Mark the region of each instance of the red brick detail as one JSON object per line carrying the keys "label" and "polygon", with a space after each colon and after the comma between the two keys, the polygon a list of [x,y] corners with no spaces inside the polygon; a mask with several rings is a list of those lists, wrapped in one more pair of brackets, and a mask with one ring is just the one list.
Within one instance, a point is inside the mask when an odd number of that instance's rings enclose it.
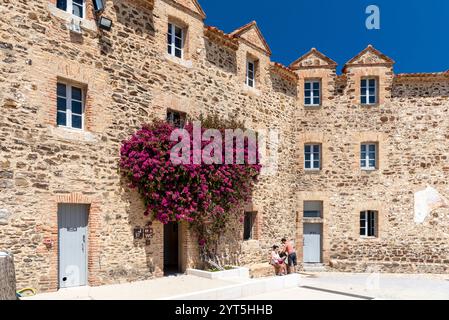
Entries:
{"label": "red brick detail", "polygon": [[43,228],[44,237],[51,240],[53,244],[50,249],[50,276],[48,282],[39,284],[44,288],[48,288],[49,291],[55,291],[59,289],[58,272],[58,221],[57,216],[58,208],[58,204],[83,204],[90,205],[89,211],[88,228],[89,233],[88,238],[88,285],[93,286],[100,285],[100,281],[97,276],[99,272],[99,260],[100,244],[99,240],[100,232],[100,202],[97,200],[80,193],[72,193],[67,195],[59,195],[55,197],[52,206],[52,217],[48,228]]}

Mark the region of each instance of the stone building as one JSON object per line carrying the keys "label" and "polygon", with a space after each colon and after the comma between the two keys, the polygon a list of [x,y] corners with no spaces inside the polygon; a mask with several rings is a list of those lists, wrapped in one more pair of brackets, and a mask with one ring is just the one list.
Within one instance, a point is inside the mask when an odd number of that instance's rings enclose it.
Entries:
{"label": "stone building", "polygon": [[[222,244],[221,257],[226,263],[267,267],[267,256],[270,246],[284,236],[295,239],[300,263],[322,263],[326,268],[347,271],[431,272],[447,272],[449,268],[449,228],[448,209],[437,206],[421,225],[414,222],[414,194],[430,185],[444,195],[448,193],[449,72],[422,74],[394,74],[393,60],[369,46],[345,65],[341,75],[337,75],[335,62],[314,48],[288,67],[270,60],[271,51],[254,21],[228,34],[204,24],[205,14],[196,0],[106,0],[104,12],[96,13],[92,1],[74,0],[0,0],[0,247],[15,254],[18,287],[31,286],[46,291],[76,285],[98,285],[159,277],[172,268],[180,272],[197,264],[198,252],[195,238],[186,225],[152,223],[143,217],[144,208],[137,194],[129,189],[117,170],[120,143],[142,125],[154,118],[182,121],[186,115],[214,114],[237,117],[251,129],[271,128],[279,131],[278,168],[276,175],[262,177],[245,212],[245,224],[234,224]],[[99,28],[101,18],[111,19],[112,27]]]}

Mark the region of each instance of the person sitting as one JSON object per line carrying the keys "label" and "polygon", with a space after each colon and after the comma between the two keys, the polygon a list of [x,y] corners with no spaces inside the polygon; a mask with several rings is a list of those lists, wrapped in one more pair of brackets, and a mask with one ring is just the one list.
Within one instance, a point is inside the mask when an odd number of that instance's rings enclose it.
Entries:
{"label": "person sitting", "polygon": [[270,263],[274,267],[276,275],[281,276],[285,275],[287,274],[287,270],[285,262],[285,257],[284,259],[280,257],[279,252],[279,246],[275,245],[272,248]]}

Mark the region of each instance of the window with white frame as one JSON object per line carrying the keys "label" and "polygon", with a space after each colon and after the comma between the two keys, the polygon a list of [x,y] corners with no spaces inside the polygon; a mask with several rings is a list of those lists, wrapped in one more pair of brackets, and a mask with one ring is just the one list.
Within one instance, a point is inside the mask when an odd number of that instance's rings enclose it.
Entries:
{"label": "window with white frame", "polygon": [[365,143],[361,144],[361,169],[364,170],[376,170],[377,166],[377,144],[373,143]]}
{"label": "window with white frame", "polygon": [[167,40],[168,48],[168,54],[182,59],[184,54],[184,29],[174,24],[170,23],[168,25],[168,36]]}
{"label": "window with white frame", "polygon": [[304,104],[307,106],[320,106],[321,101],[321,85],[320,81],[316,80],[307,80],[306,82],[305,80],[304,91]]}
{"label": "window with white frame", "polygon": [[364,211],[360,212],[360,236],[367,237],[377,237],[378,235],[378,212],[376,211]]}
{"label": "window with white frame", "polygon": [[321,168],[321,145],[317,144],[306,144],[304,149],[305,157],[305,169],[308,170],[320,170]]}
{"label": "window with white frame", "polygon": [[256,84],[255,80],[256,68],[256,63],[254,60],[248,59],[247,62],[246,82],[246,84],[250,87],[255,88]]}
{"label": "window with white frame", "polygon": [[377,79],[373,78],[366,78],[361,80],[361,104],[366,105],[373,105],[377,103]]}
{"label": "window with white frame", "polygon": [[57,0],[56,4],[57,8],[68,12],[80,18],[85,18],[85,14],[86,10],[85,0]]}
{"label": "window with white frame", "polygon": [[85,94],[82,88],[67,83],[57,82],[57,125],[63,127],[78,129],[84,129],[84,96]]}

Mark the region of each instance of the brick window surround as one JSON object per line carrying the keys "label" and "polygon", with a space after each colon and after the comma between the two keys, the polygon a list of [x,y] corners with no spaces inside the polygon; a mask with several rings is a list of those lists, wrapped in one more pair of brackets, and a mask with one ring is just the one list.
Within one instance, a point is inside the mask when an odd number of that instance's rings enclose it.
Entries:
{"label": "brick window surround", "polygon": [[58,270],[59,266],[58,261],[59,242],[58,235],[58,217],[57,213],[59,204],[82,204],[90,206],[88,218],[88,285],[93,286],[100,285],[100,281],[97,277],[99,270],[98,260],[99,262],[100,245],[99,241],[100,231],[100,201],[84,195],[80,193],[71,193],[71,194],[55,196],[52,202],[52,213],[48,234],[44,234],[44,237],[51,240],[52,246],[49,250],[51,255],[50,262],[50,276],[48,286],[49,290],[54,291],[58,290],[59,286],[58,275]]}

